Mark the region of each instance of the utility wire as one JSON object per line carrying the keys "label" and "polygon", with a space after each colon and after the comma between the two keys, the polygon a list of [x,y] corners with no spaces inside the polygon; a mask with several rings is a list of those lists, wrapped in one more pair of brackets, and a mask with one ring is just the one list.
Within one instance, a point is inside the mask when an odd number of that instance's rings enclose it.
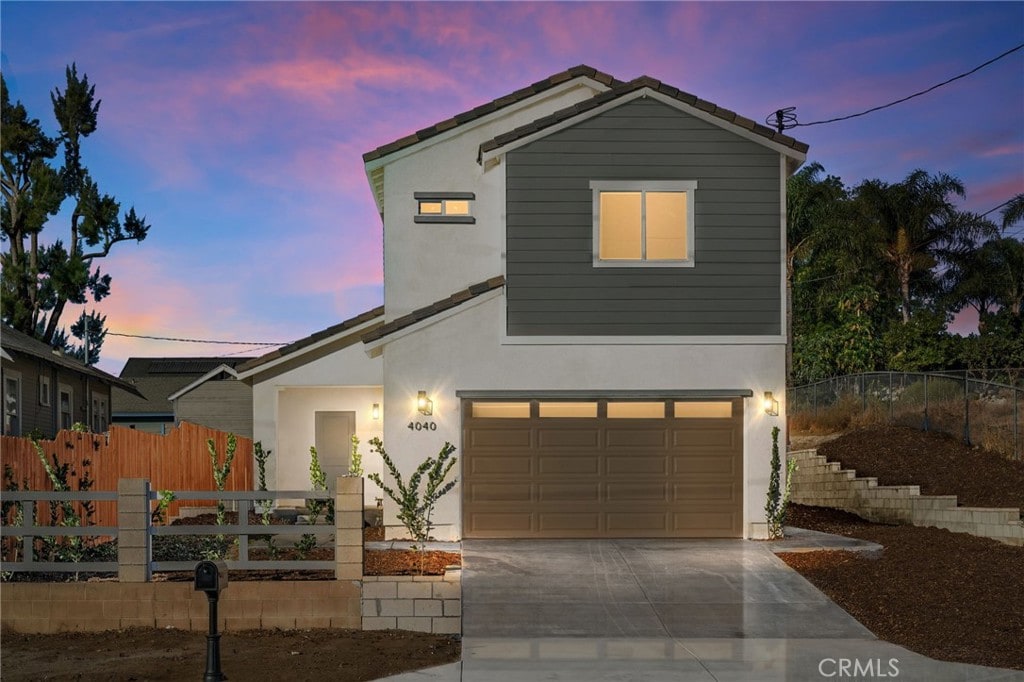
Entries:
{"label": "utility wire", "polygon": [[237,345],[266,347],[270,347],[287,345],[292,342],[241,341],[209,340],[143,335],[130,334],[108,331],[106,335],[142,339],[190,343],[206,344]]}
{"label": "utility wire", "polygon": [[928,93],[953,82],[966,77],[1024,48],[1024,42],[972,69],[923,90],[897,100],[853,114],[824,120],[805,123],[801,123],[797,120],[794,107],[781,109],[768,116],[765,121],[766,125],[774,126],[781,132],[786,129],[798,127],[806,127],[843,121],[862,116],[891,107]]}

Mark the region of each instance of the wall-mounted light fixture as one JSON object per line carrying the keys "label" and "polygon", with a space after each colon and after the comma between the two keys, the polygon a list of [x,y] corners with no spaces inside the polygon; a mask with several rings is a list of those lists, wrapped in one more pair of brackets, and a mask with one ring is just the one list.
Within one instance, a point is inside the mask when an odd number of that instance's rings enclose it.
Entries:
{"label": "wall-mounted light fixture", "polygon": [[766,414],[770,416],[779,416],[779,402],[773,396],[773,392],[769,391],[764,392],[763,407]]}
{"label": "wall-mounted light fixture", "polygon": [[432,415],[433,403],[431,399],[427,395],[426,391],[420,390],[422,391],[418,391],[417,400],[417,408],[420,413],[427,416]]}
{"label": "wall-mounted light fixture", "polygon": [[373,420],[380,420],[380,407],[379,403],[373,403],[371,411],[371,415]]}

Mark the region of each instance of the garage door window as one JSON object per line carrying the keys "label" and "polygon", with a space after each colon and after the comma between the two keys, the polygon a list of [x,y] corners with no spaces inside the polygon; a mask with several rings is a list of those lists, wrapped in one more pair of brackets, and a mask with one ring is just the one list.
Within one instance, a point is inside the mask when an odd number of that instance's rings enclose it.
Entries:
{"label": "garage door window", "polygon": [[505,403],[492,402],[474,402],[472,408],[472,416],[475,418],[492,418],[525,419],[530,417],[530,404],[527,402]]}
{"label": "garage door window", "polygon": [[702,419],[713,418],[732,418],[732,404],[729,402],[675,402],[674,407],[674,416],[677,418],[698,418]]}
{"label": "garage door window", "polygon": [[608,402],[607,407],[607,414],[608,418],[623,418],[628,419],[632,418],[645,419],[656,418],[660,419],[665,417],[665,402]]}
{"label": "garage door window", "polygon": [[539,416],[542,418],[597,418],[597,402],[546,402],[539,405]]}

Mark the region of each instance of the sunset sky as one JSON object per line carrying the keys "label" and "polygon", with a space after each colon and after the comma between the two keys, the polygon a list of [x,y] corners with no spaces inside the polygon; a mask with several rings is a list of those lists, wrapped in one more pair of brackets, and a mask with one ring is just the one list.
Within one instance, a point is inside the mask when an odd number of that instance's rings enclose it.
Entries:
{"label": "sunset sky", "polygon": [[[101,188],[145,216],[153,227],[145,242],[120,244],[101,266],[113,276],[113,294],[100,305],[112,332],[169,337],[288,342],[382,303],[381,226],[360,158],[367,151],[582,62],[624,80],[646,74],[759,121],[778,108],[796,105],[799,121],[808,122],[850,114],[909,95],[973,68],[1024,41],[1024,3],[551,3],[131,2],[28,3],[4,1],[0,15],[2,69],[13,99],[22,101],[50,134],[57,132],[48,96],[72,61],[89,77],[102,101],[98,131],[84,142],[84,159]],[[964,209],[984,212],[1024,190],[1024,53],[1023,49],[970,76],[910,102],[848,121],[788,131],[811,146],[808,157],[851,185],[872,177],[895,182],[916,168],[956,175],[968,186]],[[116,374],[128,356],[216,355],[246,348],[151,341],[108,336],[99,367]],[[59,215],[43,235],[66,238],[68,217]]]}

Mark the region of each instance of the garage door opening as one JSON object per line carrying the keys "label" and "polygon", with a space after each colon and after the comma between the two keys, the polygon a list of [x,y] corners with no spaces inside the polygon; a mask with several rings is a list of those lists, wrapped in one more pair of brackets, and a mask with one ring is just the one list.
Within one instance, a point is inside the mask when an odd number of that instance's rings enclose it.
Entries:
{"label": "garage door opening", "polygon": [[602,398],[587,400],[463,400],[463,535],[468,538],[558,538],[743,537],[742,505],[743,399],[685,400],[670,398],[637,400]]}

